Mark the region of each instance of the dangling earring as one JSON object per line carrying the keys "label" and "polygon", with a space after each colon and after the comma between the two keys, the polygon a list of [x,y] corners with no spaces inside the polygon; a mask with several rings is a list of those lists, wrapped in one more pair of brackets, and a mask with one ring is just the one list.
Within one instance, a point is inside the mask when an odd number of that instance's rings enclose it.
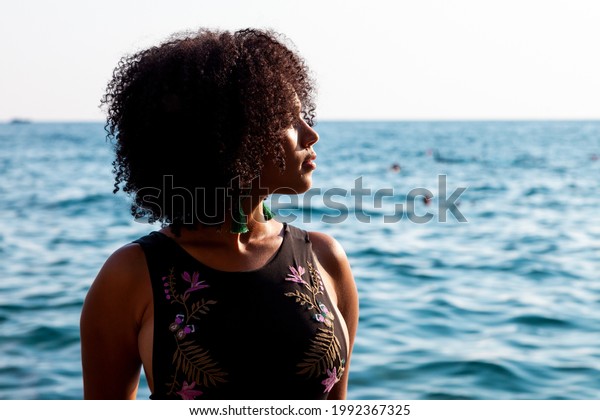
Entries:
{"label": "dangling earring", "polygon": [[[231,225],[230,233],[236,234],[240,234],[249,232],[247,225],[247,219],[240,205],[238,208],[238,218],[232,220]],[[269,208],[263,200],[263,214],[266,221],[273,219],[275,215]]]}
{"label": "dangling earring", "polygon": [[247,221],[246,216],[243,211],[240,204],[238,207],[238,218],[233,218],[231,224],[230,233],[236,234],[240,234],[249,232],[247,225]]}
{"label": "dangling earring", "polygon": [[264,217],[266,221],[270,220],[274,218],[274,214],[269,208],[263,200],[263,211]]}

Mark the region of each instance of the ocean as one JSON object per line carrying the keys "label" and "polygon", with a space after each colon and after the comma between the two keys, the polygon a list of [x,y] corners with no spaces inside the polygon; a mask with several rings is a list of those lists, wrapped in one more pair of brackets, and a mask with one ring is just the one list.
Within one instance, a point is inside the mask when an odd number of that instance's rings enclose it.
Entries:
{"label": "ocean", "polygon": [[[360,294],[360,321],[351,366],[348,398],[356,399],[600,399],[600,121],[463,122],[422,122],[320,122],[316,128],[320,135],[313,189],[301,197],[275,196],[270,200],[280,219],[303,228],[331,233],[343,246],[349,258]],[[103,262],[118,247],[160,227],[132,221],[126,195],[112,195],[112,148],[106,141],[102,123],[0,124],[0,399],[81,399],[82,389],[78,323],[84,296]],[[137,398],[146,399],[149,394],[144,378]]]}

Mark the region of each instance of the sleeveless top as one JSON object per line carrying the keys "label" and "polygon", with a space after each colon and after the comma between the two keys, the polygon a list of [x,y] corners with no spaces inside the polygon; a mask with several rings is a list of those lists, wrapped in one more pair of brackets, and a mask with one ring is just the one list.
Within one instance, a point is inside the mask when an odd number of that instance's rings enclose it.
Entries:
{"label": "sleeveless top", "polygon": [[315,263],[308,233],[284,223],[282,244],[273,258],[261,268],[252,271],[224,272],[208,267],[190,255],[171,238],[159,232],[153,232],[135,241],[142,247],[146,257],[153,291],[154,313],[154,333],[152,362],[154,389],[150,399],[326,399],[331,389],[343,374],[348,352],[342,329]]}

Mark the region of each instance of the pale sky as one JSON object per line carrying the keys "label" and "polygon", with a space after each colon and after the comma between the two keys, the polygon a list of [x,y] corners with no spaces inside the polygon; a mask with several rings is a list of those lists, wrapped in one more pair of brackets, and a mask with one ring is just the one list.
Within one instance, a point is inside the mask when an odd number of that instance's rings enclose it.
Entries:
{"label": "pale sky", "polygon": [[101,0],[0,0],[0,122],[16,117],[36,120],[81,121],[101,121],[105,116],[97,106],[113,69],[121,56],[156,43],[174,32],[205,27],[235,30],[246,27],[272,28],[288,36],[306,59],[318,82],[318,119],[404,120],[422,119],[600,119],[600,0],[401,0],[391,1],[323,0],[317,1],[251,0]]}

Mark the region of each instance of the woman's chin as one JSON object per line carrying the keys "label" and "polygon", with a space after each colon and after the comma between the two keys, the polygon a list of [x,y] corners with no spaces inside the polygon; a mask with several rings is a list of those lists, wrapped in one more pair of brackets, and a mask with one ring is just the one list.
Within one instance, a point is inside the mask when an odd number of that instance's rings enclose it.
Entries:
{"label": "woman's chin", "polygon": [[312,178],[304,178],[303,181],[294,185],[279,187],[272,191],[271,194],[295,195],[304,193],[310,189],[312,185]]}

